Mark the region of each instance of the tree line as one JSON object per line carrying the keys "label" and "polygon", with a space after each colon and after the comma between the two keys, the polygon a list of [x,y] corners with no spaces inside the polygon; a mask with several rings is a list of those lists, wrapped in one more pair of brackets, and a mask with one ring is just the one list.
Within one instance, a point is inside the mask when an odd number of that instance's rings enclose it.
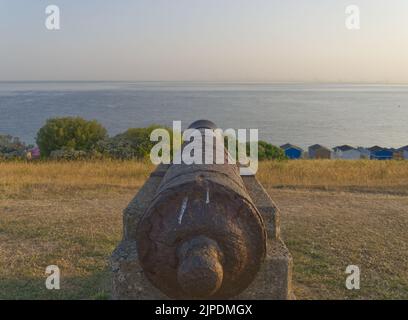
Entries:
{"label": "tree line", "polygon": [[[132,159],[143,160],[149,157],[150,151],[156,142],[150,140],[150,136],[153,130],[163,127],[157,125],[153,125],[143,128],[131,128],[122,133],[113,136],[109,136],[106,129],[96,120],[86,120],[80,117],[60,117],[48,119],[44,125],[37,133],[36,140],[40,153],[41,159],[66,160],[93,159],[100,159],[105,158],[127,160]],[[18,138],[7,135],[0,135],[0,159],[27,159],[27,156],[35,146],[31,145],[27,145]],[[259,160],[283,160],[286,158],[283,150],[271,144],[264,141],[259,141],[258,146],[259,152]],[[171,132],[171,129],[165,128]]]}

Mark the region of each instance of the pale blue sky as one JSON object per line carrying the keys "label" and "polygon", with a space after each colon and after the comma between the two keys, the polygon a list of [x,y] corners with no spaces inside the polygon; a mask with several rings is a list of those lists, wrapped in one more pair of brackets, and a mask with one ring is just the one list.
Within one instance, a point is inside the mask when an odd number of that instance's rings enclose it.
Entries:
{"label": "pale blue sky", "polygon": [[[265,82],[309,81],[320,82],[369,82],[408,83],[408,0],[246,0],[120,0],[114,1],[92,0],[0,0],[0,80],[148,80]],[[50,31],[45,28],[45,7],[50,4],[59,5],[61,12],[61,31]],[[361,31],[350,31],[345,28],[345,7],[351,4],[357,4],[361,10]]]}

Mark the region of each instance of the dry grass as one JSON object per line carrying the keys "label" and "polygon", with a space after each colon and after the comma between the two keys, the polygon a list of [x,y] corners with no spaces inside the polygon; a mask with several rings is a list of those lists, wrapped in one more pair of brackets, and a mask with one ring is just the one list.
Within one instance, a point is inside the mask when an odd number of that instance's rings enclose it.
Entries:
{"label": "dry grass", "polygon": [[62,162],[34,162],[30,163],[18,162],[0,162],[0,199],[5,199],[14,198],[19,199],[46,198],[53,197],[82,196],[94,193],[101,194],[101,192],[115,192],[132,188],[133,190],[141,186],[153,168],[150,162],[120,161],[115,161],[105,160],[103,161],[84,161]]}
{"label": "dry grass", "polygon": [[[99,192],[104,191],[108,192],[140,187],[153,168],[150,162],[120,161],[98,161],[54,162],[38,162],[30,163],[18,162],[0,163],[0,198],[27,197],[48,195],[65,197],[67,193]],[[266,187],[308,189],[380,192],[402,194],[408,194],[408,161],[362,161],[322,160],[300,160],[302,161],[266,162],[261,162],[257,177]]]}
{"label": "dry grass", "polygon": [[[329,298],[408,298],[408,196],[408,162],[398,161],[383,162],[367,161],[293,161],[278,163],[266,162],[261,164],[258,176],[282,210],[282,234],[294,257],[295,272],[294,277],[296,295],[302,299]],[[74,162],[0,163],[0,299],[42,298],[61,299],[109,298],[109,273],[107,269],[107,259],[121,237],[122,220],[121,212],[145,180],[152,168],[151,164],[128,161],[98,161],[94,162]],[[356,264],[362,267],[362,290],[355,292],[344,290],[345,268],[348,264]],[[45,266],[56,263],[62,271],[61,291],[50,291],[45,289]]]}
{"label": "dry grass", "polygon": [[323,190],[369,192],[391,193],[395,194],[408,195],[408,161],[379,161],[361,160],[357,161],[341,160],[302,160],[298,161],[274,162],[261,162],[258,173],[258,177],[265,186],[277,188],[287,188]]}
{"label": "dry grass", "polygon": [[[294,270],[295,294],[300,299],[408,299],[408,197],[385,194],[313,191],[270,189],[269,193],[281,209],[282,236],[290,250],[294,260]],[[346,277],[345,270],[348,265],[358,265],[361,271],[361,290],[346,290],[345,283]]]}
{"label": "dry grass", "polygon": [[[121,212],[145,180],[153,167],[148,163],[112,161],[85,162],[75,162],[0,163],[0,299],[9,298],[62,298],[66,299],[99,298],[108,296],[109,288],[109,274],[107,270],[107,259],[121,237]],[[51,291],[45,289],[45,267],[56,263],[61,269],[63,290]]]}

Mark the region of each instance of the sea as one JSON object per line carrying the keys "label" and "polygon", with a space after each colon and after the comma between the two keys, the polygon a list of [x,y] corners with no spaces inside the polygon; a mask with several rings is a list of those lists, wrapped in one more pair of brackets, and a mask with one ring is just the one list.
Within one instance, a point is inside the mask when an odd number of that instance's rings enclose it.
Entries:
{"label": "sea", "polygon": [[375,145],[386,147],[399,147],[408,144],[408,85],[326,84],[229,83],[175,82],[0,82],[0,134],[7,134],[18,137],[26,143],[34,144],[37,132],[48,118],[70,116],[76,116],[99,121],[108,131],[110,135],[115,135],[133,127],[143,127],[155,124],[172,127],[173,121],[181,121],[184,129],[193,121],[200,119],[207,119],[216,123],[221,129],[259,129],[259,138],[276,145],[291,143],[304,148],[310,145],[317,143],[330,147],[346,144],[368,147]]}

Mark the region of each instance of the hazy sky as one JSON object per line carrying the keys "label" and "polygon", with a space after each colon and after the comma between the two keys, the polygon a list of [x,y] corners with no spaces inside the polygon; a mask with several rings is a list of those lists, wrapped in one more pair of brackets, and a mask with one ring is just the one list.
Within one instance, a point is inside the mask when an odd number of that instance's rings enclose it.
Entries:
{"label": "hazy sky", "polygon": [[[266,81],[281,82],[292,81],[369,82],[408,83],[408,0],[165,0],[118,0],[114,1],[92,0],[0,0],[0,80],[143,80],[214,81]],[[45,7],[50,4],[59,5],[61,12],[61,31],[50,31],[45,28]],[[347,30],[345,26],[345,7],[351,4],[359,5],[361,12],[361,29],[357,31]]]}

